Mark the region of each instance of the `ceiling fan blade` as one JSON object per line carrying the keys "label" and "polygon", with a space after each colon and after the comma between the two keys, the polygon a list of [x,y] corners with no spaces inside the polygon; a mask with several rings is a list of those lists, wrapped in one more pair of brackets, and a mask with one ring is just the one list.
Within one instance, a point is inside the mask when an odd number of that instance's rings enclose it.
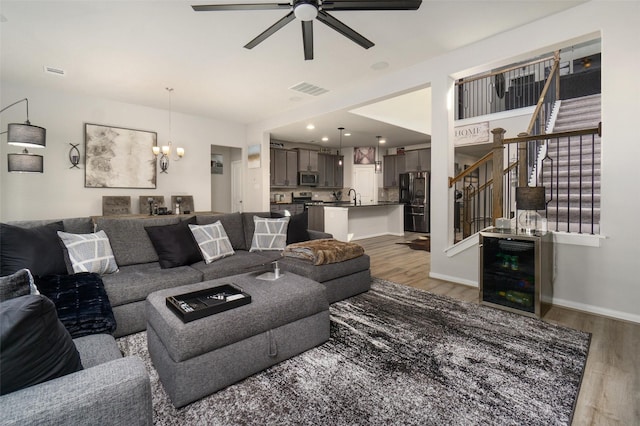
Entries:
{"label": "ceiling fan blade", "polygon": [[374,43],[364,37],[337,19],[323,11],[319,11],[318,14],[317,19],[336,31],[355,42],[356,43],[366,49],[368,49],[374,45]]}
{"label": "ceiling fan blade", "polygon": [[247,3],[245,4],[231,4],[209,5],[192,5],[193,10],[198,12],[205,11],[218,11],[241,10],[259,10],[282,9],[291,9],[291,3]]}
{"label": "ceiling fan blade", "polygon": [[245,45],[244,48],[251,49],[259,44],[290,22],[295,19],[294,13],[291,12],[275,23],[262,33]]}
{"label": "ceiling fan blade", "polygon": [[423,0],[328,0],[322,2],[322,9],[335,11],[338,10],[417,10],[420,6]]}
{"label": "ceiling fan blade", "polygon": [[302,21],[302,34],[303,38],[304,54],[305,60],[313,60],[314,56],[313,47],[313,21]]}

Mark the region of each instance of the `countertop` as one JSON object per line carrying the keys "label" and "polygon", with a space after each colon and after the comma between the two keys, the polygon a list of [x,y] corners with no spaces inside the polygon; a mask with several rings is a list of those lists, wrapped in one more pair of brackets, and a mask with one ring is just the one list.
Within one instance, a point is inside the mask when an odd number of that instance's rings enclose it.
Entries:
{"label": "countertop", "polygon": [[398,205],[402,204],[398,202],[394,202],[382,201],[375,203],[365,203],[354,205],[354,202],[345,201],[341,201],[343,202],[338,202],[310,203],[306,205],[310,208],[313,207],[329,207],[352,208],[360,208],[381,206]]}

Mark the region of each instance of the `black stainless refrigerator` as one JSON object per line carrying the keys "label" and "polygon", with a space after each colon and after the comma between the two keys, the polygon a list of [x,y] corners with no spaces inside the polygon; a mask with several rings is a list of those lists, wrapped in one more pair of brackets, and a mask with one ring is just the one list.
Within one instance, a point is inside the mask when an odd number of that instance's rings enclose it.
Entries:
{"label": "black stainless refrigerator", "polygon": [[400,174],[399,194],[400,202],[405,204],[405,231],[430,233],[430,172],[409,172]]}

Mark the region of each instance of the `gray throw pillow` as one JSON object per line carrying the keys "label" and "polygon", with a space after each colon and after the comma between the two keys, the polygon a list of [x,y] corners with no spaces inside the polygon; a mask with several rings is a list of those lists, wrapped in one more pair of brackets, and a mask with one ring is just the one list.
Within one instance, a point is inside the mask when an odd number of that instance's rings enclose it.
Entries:
{"label": "gray throw pillow", "polygon": [[235,254],[233,248],[224,228],[219,220],[214,223],[206,225],[197,225],[189,224],[189,227],[200,249],[204,260],[207,264],[221,258]]}
{"label": "gray throw pillow", "polygon": [[273,219],[253,216],[255,228],[251,246],[249,252],[258,251],[264,251],[285,250],[287,239],[287,230],[289,221],[289,217]]}
{"label": "gray throw pillow", "polygon": [[74,273],[86,272],[97,273],[101,275],[118,272],[118,269],[108,237],[105,232],[101,230],[96,233],[90,234],[74,234],[58,231],[58,235],[67,249],[69,258]]}
{"label": "gray throw pillow", "polygon": [[34,283],[33,277],[28,269],[22,269],[11,275],[3,277],[0,277],[0,302],[14,298],[30,294],[39,294],[39,293]]}

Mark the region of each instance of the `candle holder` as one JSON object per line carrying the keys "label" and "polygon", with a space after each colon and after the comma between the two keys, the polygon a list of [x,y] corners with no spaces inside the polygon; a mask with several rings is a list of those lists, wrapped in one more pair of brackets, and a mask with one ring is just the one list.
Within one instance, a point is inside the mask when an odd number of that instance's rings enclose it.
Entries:
{"label": "candle holder", "polygon": [[79,168],[78,165],[80,161],[80,153],[78,147],[79,144],[74,144],[68,143],[72,146],[71,147],[69,151],[69,161],[70,161],[72,165],[70,168],[71,169],[75,168]]}

